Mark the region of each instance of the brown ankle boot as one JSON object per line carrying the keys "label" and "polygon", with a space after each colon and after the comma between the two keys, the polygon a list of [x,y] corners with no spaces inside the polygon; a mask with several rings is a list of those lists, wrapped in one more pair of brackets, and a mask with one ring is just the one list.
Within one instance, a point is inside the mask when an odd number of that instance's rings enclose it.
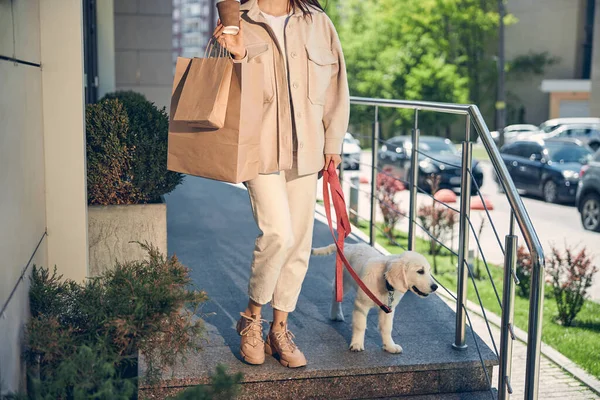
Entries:
{"label": "brown ankle boot", "polygon": [[293,341],[294,336],[287,328],[287,324],[282,324],[283,331],[273,331],[272,326],[267,338],[265,345],[265,353],[272,355],[277,357],[282,365],[290,368],[294,368],[306,366],[307,361],[304,355]]}
{"label": "brown ankle boot", "polygon": [[262,324],[265,320],[260,319],[260,316],[253,315],[250,317],[240,312],[241,317],[237,324],[236,330],[241,335],[240,352],[244,361],[250,364],[259,365],[264,363],[265,359],[264,348],[263,329]]}

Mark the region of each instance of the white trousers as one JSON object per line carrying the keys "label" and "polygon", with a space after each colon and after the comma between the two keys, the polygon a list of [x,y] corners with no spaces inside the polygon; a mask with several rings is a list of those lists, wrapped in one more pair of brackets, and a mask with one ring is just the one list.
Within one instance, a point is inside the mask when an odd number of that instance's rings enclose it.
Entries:
{"label": "white trousers", "polygon": [[294,311],[307,270],[311,251],[318,173],[298,177],[295,161],[292,170],[272,174],[262,175],[245,183],[248,190],[254,218],[260,231],[255,243],[248,290],[250,299],[262,305],[271,302],[273,308],[286,312]]}

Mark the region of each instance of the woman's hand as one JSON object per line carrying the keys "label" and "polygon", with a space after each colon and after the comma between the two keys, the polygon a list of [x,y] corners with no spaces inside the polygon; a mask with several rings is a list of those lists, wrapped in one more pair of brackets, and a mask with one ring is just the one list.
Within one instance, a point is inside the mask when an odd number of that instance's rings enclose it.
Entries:
{"label": "woman's hand", "polygon": [[214,29],[213,35],[221,46],[228,50],[232,55],[236,59],[241,59],[245,57],[246,51],[244,44],[242,28],[242,24],[240,23],[239,31],[237,35],[225,34],[223,33],[224,27],[219,19],[217,23],[217,27]]}
{"label": "woman's hand", "polygon": [[327,170],[328,167],[331,161],[335,162],[334,163],[334,167],[337,168],[342,161],[341,156],[338,154],[325,154],[325,165],[323,169],[323,170]]}

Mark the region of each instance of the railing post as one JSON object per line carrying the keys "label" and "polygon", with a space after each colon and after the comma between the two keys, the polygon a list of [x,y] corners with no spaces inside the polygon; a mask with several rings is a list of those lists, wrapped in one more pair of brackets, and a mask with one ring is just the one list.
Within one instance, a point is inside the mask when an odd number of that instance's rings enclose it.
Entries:
{"label": "railing post", "polygon": [[542,257],[534,257],[532,253],[533,266],[530,287],[530,302],[529,313],[526,367],[525,388],[524,399],[529,400],[537,400],[538,396],[539,380],[541,343],[544,293],[545,272]]}
{"label": "railing post", "polygon": [[376,176],[378,158],[377,155],[378,151],[379,131],[378,106],[375,106],[375,117],[373,125],[372,138],[372,146],[371,169],[372,167],[371,176],[371,193],[370,204],[369,239],[371,247],[375,245],[375,231],[374,227],[376,216],[375,200],[376,198]]}
{"label": "railing post", "polygon": [[514,279],[517,255],[517,244],[518,240],[514,233],[514,216],[511,211],[510,232],[505,238],[505,252],[504,267],[501,326],[499,371],[498,400],[508,400],[513,391],[511,384],[512,356],[513,343],[514,339],[513,326],[515,285]]}
{"label": "railing post", "polygon": [[[466,322],[466,313],[464,307],[466,303],[467,297],[468,278],[469,274],[467,260],[469,245],[469,219],[470,211],[471,177],[468,171],[471,169],[472,153],[472,143],[468,141],[462,142],[462,163],[461,186],[460,205],[459,228],[458,266],[457,293],[456,316],[455,341],[452,346],[458,350],[467,350],[467,345],[465,340]],[[467,128],[469,128],[470,119],[467,116]],[[467,137],[469,137],[469,129],[467,129]]]}
{"label": "railing post", "polygon": [[359,189],[359,184],[360,184],[358,175],[354,175],[351,177],[350,196],[350,201],[349,206],[350,210],[349,217],[351,224],[358,226],[358,220],[359,222],[358,213]]}
{"label": "railing post", "polygon": [[415,250],[416,236],[417,191],[418,183],[418,174],[419,170],[418,163],[418,156],[419,136],[420,134],[418,126],[418,109],[415,109],[414,122],[414,129],[412,130],[411,141],[411,152],[410,185],[409,189],[410,193],[409,223],[408,244],[408,250],[413,251]]}

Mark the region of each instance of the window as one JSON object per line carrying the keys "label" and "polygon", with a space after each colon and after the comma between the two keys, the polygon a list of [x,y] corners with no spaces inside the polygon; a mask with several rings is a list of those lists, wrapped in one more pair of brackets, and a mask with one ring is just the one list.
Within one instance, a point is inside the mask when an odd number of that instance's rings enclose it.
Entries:
{"label": "window", "polygon": [[423,152],[435,154],[444,154],[453,155],[458,154],[458,150],[454,146],[449,140],[423,140],[419,142],[419,150]]}
{"label": "window", "polygon": [[517,156],[529,159],[534,159],[531,157],[536,156],[541,158],[542,152],[542,148],[539,144],[533,143],[519,143],[515,148],[513,154]]}
{"label": "window", "polygon": [[586,162],[590,159],[592,154],[588,148],[571,143],[552,142],[548,142],[546,146],[548,157],[552,162],[565,163],[575,162],[580,163]]}
{"label": "window", "polygon": [[559,133],[558,137],[574,137],[572,138],[587,137],[596,136],[600,135],[600,131],[596,129],[592,128],[570,128],[572,129],[567,129]]}
{"label": "window", "polygon": [[517,155],[518,147],[522,144],[517,142],[518,143],[515,143],[503,146],[501,150],[501,153],[511,155]]}

